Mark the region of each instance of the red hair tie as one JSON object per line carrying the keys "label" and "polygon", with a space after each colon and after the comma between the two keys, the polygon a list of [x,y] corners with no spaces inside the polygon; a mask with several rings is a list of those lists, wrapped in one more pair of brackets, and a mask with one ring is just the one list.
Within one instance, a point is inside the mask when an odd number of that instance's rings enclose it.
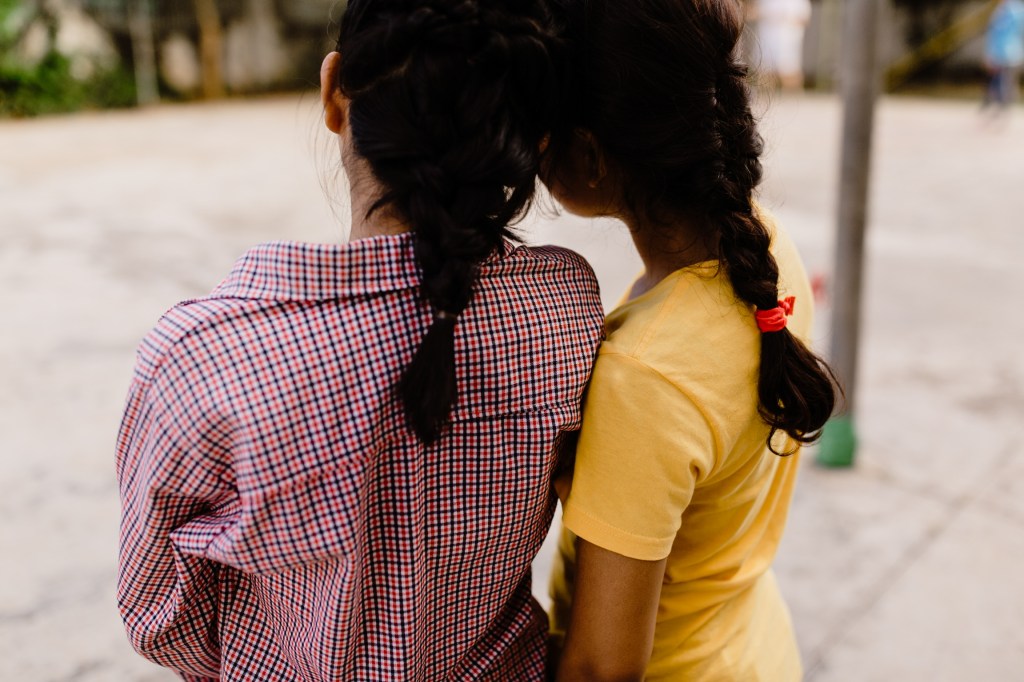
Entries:
{"label": "red hair tie", "polygon": [[755,317],[759,330],[763,333],[779,332],[786,328],[787,324],[787,317],[793,313],[796,298],[792,296],[778,301],[778,306],[772,309],[766,310],[756,310]]}

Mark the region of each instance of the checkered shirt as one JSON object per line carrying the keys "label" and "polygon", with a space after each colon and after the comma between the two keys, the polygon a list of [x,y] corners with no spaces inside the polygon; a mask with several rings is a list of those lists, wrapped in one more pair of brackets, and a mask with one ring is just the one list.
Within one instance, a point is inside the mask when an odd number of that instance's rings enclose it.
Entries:
{"label": "checkered shirt", "polygon": [[168,312],[141,345],[116,450],[122,512],[118,598],[130,641],[141,654],[191,680],[268,681],[347,680],[542,680],[547,619],[531,595],[530,565],[549,528],[556,501],[549,479],[580,420],[580,401],[602,333],[602,313],[594,274],[580,257],[562,249],[506,246],[482,266],[472,304],[457,322],[456,340],[459,397],[450,425],[434,445],[422,446],[406,425],[394,388],[432,318],[420,295],[411,234],[360,240],[344,246],[274,243],[251,249],[210,297],[183,303]]}

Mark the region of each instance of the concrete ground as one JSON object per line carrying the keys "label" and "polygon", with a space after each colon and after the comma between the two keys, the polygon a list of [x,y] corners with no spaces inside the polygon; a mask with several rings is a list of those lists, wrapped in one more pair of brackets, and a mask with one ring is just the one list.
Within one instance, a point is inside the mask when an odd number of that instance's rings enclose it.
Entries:
{"label": "concrete ground", "polygon": [[[972,104],[903,99],[883,102],[879,120],[858,410],[862,450],[854,470],[821,470],[808,455],[776,570],[791,605],[808,673],[815,682],[1024,680],[1024,362],[1020,303],[1024,285],[1024,111],[1002,126],[983,125]],[[267,239],[341,240],[344,232],[320,186],[337,186],[334,149],[319,127],[315,97],[0,122],[0,680],[161,681],[172,677],[135,656],[123,637],[113,599],[118,507],[111,452],[137,341],[169,305],[211,289],[247,245]],[[768,177],[762,200],[793,233],[813,273],[830,270],[840,110],[834,98],[780,97],[767,107]],[[622,228],[565,217],[530,222],[530,240],[571,245],[592,260],[611,305],[638,267]],[[336,213],[345,216],[342,188],[333,191]],[[820,341],[826,342],[827,302],[819,319]],[[542,574],[550,558],[537,560]]]}

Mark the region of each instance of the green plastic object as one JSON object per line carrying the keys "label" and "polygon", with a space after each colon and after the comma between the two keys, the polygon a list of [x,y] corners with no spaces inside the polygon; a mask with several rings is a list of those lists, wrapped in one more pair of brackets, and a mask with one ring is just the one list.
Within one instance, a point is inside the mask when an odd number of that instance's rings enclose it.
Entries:
{"label": "green plastic object", "polygon": [[853,466],[857,447],[857,439],[852,417],[848,415],[842,415],[833,418],[825,424],[819,445],[817,455],[817,462],[823,466],[834,468],[844,468]]}

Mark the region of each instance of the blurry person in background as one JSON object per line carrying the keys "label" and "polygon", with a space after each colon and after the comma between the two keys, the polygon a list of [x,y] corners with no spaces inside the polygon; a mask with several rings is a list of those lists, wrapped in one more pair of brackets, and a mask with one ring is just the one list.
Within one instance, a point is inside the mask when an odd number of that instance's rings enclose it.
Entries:
{"label": "blurry person in background", "polygon": [[986,65],[990,74],[990,78],[982,108],[994,106],[997,113],[1005,110],[1016,101],[1019,88],[1020,69],[1024,62],[1024,0],[1002,0],[991,17],[986,36]]}
{"label": "blurry person in background", "polygon": [[769,79],[772,86],[779,86],[787,90],[801,90],[804,85],[803,56],[804,34],[811,17],[811,0],[754,0],[747,17],[756,21],[760,60],[756,70]]}
{"label": "blurry person in background", "polygon": [[538,0],[350,0],[337,49],[325,58],[320,76],[326,127],[336,136],[351,188],[351,240],[343,245],[276,242],[253,248],[211,295],[173,307],[141,344],[116,451],[122,503],[118,602],[131,641],[140,654],[193,680],[298,682],[305,680],[543,680],[548,620],[531,593],[530,566],[547,533],[557,502],[550,482],[557,458],[580,423],[580,401],[604,326],[595,275],[580,257],[563,249],[519,247],[510,226],[529,205],[562,88],[560,49],[546,5]]}
{"label": "blurry person in background", "polygon": [[557,479],[565,528],[552,581],[554,651],[559,633],[566,632],[559,681],[797,682],[801,676],[800,658],[788,610],[770,569],[786,523],[802,445],[814,440],[831,414],[836,396],[830,369],[808,346],[813,310],[811,289],[795,245],[753,199],[762,176],[762,142],[751,110],[745,67],[736,56],[743,20],[736,0],[555,0],[566,21],[572,78],[567,120],[552,137],[552,166],[542,177],[567,210],[586,216],[615,216],[627,225],[645,270],[606,321],[607,330],[588,390],[572,476]]}

